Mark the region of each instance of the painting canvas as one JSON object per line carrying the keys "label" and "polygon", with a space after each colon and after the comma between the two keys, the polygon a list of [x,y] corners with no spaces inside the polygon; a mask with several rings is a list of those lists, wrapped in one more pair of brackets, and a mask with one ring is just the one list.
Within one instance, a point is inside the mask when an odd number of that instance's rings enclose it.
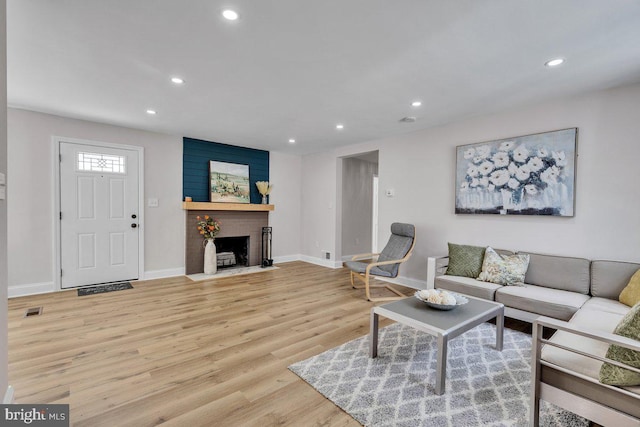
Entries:
{"label": "painting canvas", "polygon": [[456,214],[545,215],[574,217],[575,195],[575,172],[577,133],[577,127],[555,131],[467,145],[458,146],[456,156],[456,191],[455,210]]}
{"label": "painting canvas", "polygon": [[210,161],[210,202],[217,202],[240,203],[250,203],[249,166],[247,165],[230,163],[215,161]]}

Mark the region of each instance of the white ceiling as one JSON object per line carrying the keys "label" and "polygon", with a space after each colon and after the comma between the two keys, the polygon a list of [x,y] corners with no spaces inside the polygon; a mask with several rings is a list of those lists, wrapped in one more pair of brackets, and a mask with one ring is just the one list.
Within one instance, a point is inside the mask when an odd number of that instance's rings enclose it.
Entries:
{"label": "white ceiling", "polygon": [[[244,146],[302,154],[414,131],[468,117],[495,112],[519,105],[640,81],[640,1],[632,0],[94,0],[7,0],[8,34],[8,101],[10,106],[88,120]],[[219,15],[228,6],[238,11],[241,19],[231,23]],[[545,68],[544,61],[559,56],[566,58],[566,63],[555,69]],[[173,76],[183,77],[187,83],[179,88],[168,80]],[[416,123],[404,124],[397,121],[406,116],[416,116]],[[410,107],[411,100],[423,100],[421,108]],[[147,108],[157,109],[157,116],[146,115]],[[335,123],[344,123],[345,129],[336,131]],[[287,142],[289,137],[298,140],[294,146]]]}

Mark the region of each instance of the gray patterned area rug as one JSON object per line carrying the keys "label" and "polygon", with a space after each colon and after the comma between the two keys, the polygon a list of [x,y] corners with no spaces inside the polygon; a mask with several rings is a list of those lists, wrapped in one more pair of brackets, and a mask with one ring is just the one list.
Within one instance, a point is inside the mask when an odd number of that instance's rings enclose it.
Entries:
{"label": "gray patterned area rug", "polygon": [[[435,337],[397,323],[380,330],[378,357],[374,359],[369,358],[368,336],[362,337],[290,366],[289,369],[362,424],[371,427],[389,426],[408,427],[427,426],[431,427],[502,426],[527,426],[530,390],[530,364],[531,336],[505,328],[503,352],[495,350],[495,325],[484,323],[449,342],[445,395],[438,396],[434,392],[437,345]],[[541,426],[589,426],[589,421],[544,402],[541,413]]]}

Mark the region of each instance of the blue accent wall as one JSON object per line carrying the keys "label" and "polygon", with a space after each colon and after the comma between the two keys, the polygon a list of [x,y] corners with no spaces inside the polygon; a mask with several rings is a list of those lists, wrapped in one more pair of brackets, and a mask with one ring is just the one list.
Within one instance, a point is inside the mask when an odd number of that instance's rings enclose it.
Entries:
{"label": "blue accent wall", "polygon": [[183,142],[183,198],[190,195],[194,202],[209,202],[209,160],[249,165],[250,185],[250,203],[261,203],[262,198],[254,183],[258,181],[269,181],[269,152],[265,151],[189,138],[184,137]]}

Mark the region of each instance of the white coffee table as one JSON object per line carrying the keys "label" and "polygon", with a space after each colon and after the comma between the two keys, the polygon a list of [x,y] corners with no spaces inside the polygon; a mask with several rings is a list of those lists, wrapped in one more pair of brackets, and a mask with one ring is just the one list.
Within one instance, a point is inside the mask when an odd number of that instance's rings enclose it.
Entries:
{"label": "white coffee table", "polygon": [[377,357],[378,345],[378,332],[379,316],[383,316],[437,337],[438,353],[435,392],[439,395],[444,394],[445,386],[447,351],[448,341],[492,318],[496,318],[496,350],[503,351],[504,308],[503,304],[470,297],[468,303],[449,311],[443,311],[430,308],[414,297],[396,301],[372,308],[370,326],[370,356],[373,358]]}

